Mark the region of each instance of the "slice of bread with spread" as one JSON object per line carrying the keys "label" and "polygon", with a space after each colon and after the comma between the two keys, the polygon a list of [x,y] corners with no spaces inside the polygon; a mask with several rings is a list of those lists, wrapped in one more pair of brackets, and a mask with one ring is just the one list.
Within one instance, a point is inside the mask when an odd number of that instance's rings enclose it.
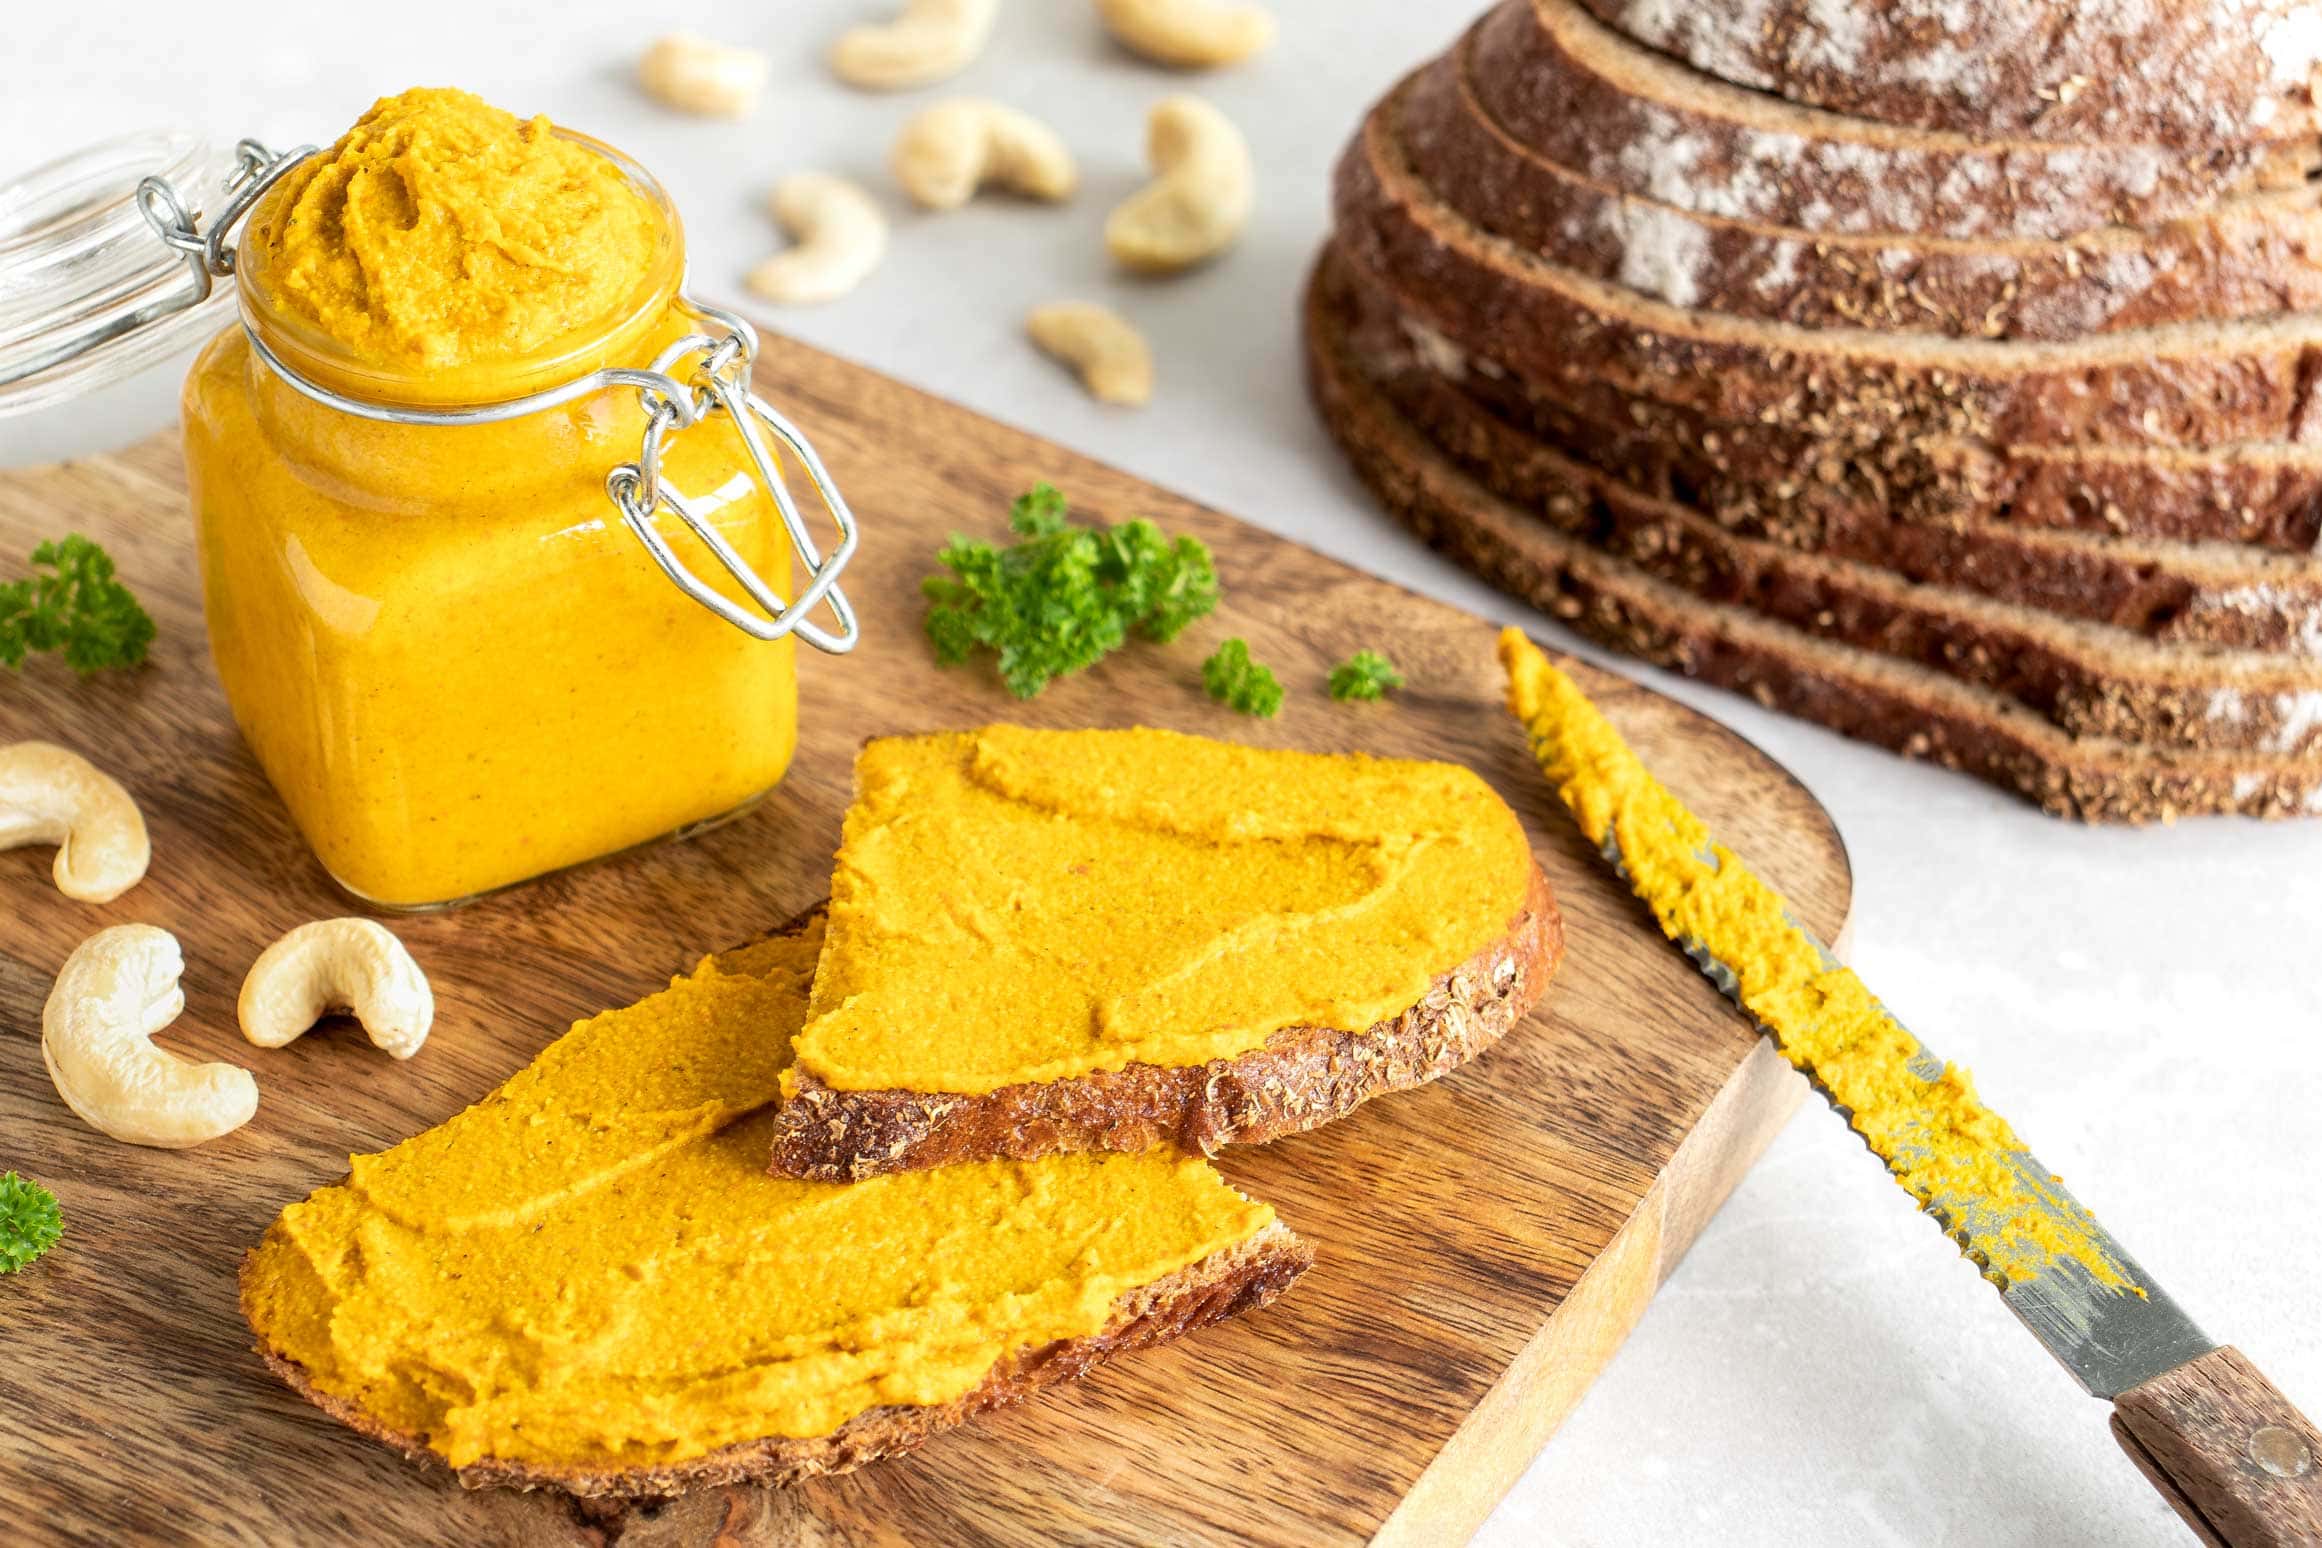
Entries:
{"label": "slice of bread with spread", "polygon": [[242,1304],[269,1367],[329,1415],[418,1459],[445,1463],[468,1486],[554,1487],[579,1495],[664,1496],[711,1484],[782,1483],[849,1470],[1126,1353],[1272,1301],[1312,1259],[1267,1206],[1242,1197],[1202,1161],[1169,1151],[993,1162],[843,1186],[774,1179],[763,1168],[779,1075],[801,1022],[824,930],[816,918],[705,964],[658,996],[581,1023],[477,1107],[381,1155],[354,1158],[350,1179],[287,1209],[243,1266]]}
{"label": "slice of bread with spread", "polygon": [[2228,197],[2206,212],[2153,227],[2104,227],[2060,241],[1955,238],[1928,234],[1815,232],[1697,212],[1594,183],[1524,146],[1482,113],[1451,60],[1439,59],[1408,78],[1376,108],[1339,168],[1337,214],[1342,226],[1379,217],[1425,226],[1427,214],[1407,207],[1421,193],[1499,238],[1584,273],[1679,305],[1812,327],[1852,327],[1992,338],[2053,339],[2200,319],[2255,317],[2322,305],[2322,191],[2311,185]]}
{"label": "slice of bread with spread", "polygon": [[1683,0],[1582,0],[1601,22],[1708,75],[1805,104],[1887,123],[1979,135],[2022,135],[2049,141],[2197,143],[2306,133],[2315,126],[2314,76],[2322,43],[2322,9],[2311,0],[2162,0],[2133,4],[2054,0],[1905,0],[1833,5],[1823,0],[1765,0],[1712,4]]}
{"label": "slice of bread with spread", "polygon": [[2157,749],[2100,737],[2075,737],[2006,697],[1915,664],[1812,636],[1745,607],[1711,602],[1558,530],[1481,486],[1399,416],[1347,357],[1319,290],[1309,289],[1306,319],[1310,383],[1326,427],[1385,506],[1424,539],[1481,575],[1600,642],[1898,752],[1971,773],[2018,792],[2050,812],[2091,821],[2142,823],[2210,812],[2270,816],[2322,812],[2322,759],[2235,752]]}
{"label": "slice of bread with spread", "polygon": [[2315,164],[2314,139],[2292,124],[2275,137],[2170,143],[2143,141],[2075,143],[1904,128],[1826,112],[1731,85],[1640,46],[1599,22],[1574,0],[1502,0],[1455,49],[1485,111],[1516,139],[1591,181],[1690,210],[1821,232],[1917,232],[1952,236],[2058,239],[2111,224],[2147,225],[2202,212],[2230,192],[2296,185]]}
{"label": "slice of bread with spread", "polygon": [[1048,732],[1002,727],[873,741],[864,748],[833,880],[830,934],[776,1124],[773,1169],[796,1178],[857,1178],[978,1158],[1175,1145],[1198,1152],[1314,1128],[1377,1095],[1433,1080],[1490,1046],[1540,998],[1562,954],[1562,922],[1517,818],[1479,777],[1455,765],[1264,750],[1154,730]]}

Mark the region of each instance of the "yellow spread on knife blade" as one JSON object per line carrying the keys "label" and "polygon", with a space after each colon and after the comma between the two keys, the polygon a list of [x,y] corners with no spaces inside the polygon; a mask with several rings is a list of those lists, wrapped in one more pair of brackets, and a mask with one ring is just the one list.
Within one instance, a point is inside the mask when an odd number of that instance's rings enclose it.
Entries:
{"label": "yellow spread on knife blade", "polygon": [[2062,1191],[2058,1179],[2026,1168],[2026,1148],[2004,1119],[1979,1102],[1966,1071],[1947,1063],[1932,1080],[1909,1069],[1921,1046],[1882,1006],[1852,970],[1834,963],[1792,919],[1782,897],[1750,871],[1651,775],[1588,697],[1517,629],[1501,633],[1499,654],[1509,676],[1509,706],[1526,727],[1537,761],[1591,844],[1615,847],[1632,884],[1672,940],[1698,942],[1736,975],[1738,1001],[1774,1038],[1783,1055],[1819,1085],[1921,1207],[1935,1214],[1989,1278],[2004,1286],[2065,1262],[2079,1264],[2100,1286],[2139,1294],[2091,1221]]}

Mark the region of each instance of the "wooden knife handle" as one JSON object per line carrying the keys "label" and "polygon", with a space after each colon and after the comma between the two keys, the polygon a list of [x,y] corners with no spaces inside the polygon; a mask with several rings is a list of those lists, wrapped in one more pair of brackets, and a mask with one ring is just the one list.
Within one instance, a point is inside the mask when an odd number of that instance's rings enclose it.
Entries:
{"label": "wooden knife handle", "polygon": [[2200,1537],[2214,1548],[2314,1548],[2322,1543],[2322,1430],[2306,1418],[2237,1350],[2223,1346],[2122,1394],[2116,1401],[2111,1428],[2124,1450]]}

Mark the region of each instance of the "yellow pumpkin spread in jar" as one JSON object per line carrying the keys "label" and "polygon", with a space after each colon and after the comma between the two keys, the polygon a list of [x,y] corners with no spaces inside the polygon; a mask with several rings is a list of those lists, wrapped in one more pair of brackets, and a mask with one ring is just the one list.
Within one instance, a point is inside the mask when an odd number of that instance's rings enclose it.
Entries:
{"label": "yellow pumpkin spread in jar", "polygon": [[349,1179],[285,1210],[243,1268],[242,1306],[263,1348],[341,1417],[406,1446],[425,1446],[456,1468],[482,1463],[596,1477],[676,1464],[765,1437],[822,1437],[874,1407],[947,1405],[971,1392],[1013,1354],[1116,1329],[1138,1292],[1277,1228],[1270,1208],[1242,1197],[1205,1163],[1169,1152],[972,1164],[845,1184],[800,1183],[767,1175],[768,1120],[820,947],[820,926],[712,959],[659,995],[581,1023],[475,1108],[382,1154],[353,1158]]}
{"label": "yellow pumpkin spread in jar", "polygon": [[[656,184],[609,148],[454,91],[418,90],[383,100],[335,145],[292,170],[260,201],[242,235],[236,271],[245,323],[213,341],[187,380],[185,435],[213,657],[243,734],[326,868],[348,890],[378,904],[415,908],[457,900],[704,823],[745,805],[781,779],[795,746],[794,643],[753,639],[673,586],[607,498],[607,471],[638,458],[646,417],[635,390],[610,387],[492,423],[396,422],[315,399],[267,365],[252,338],[309,383],[364,404],[430,409],[510,402],[609,365],[645,368],[673,340],[705,330],[681,301],[682,231]],[[668,439],[662,476],[759,576],[788,595],[790,543],[730,418],[718,414]],[[663,507],[651,523],[682,563],[735,603],[744,596],[703,542]]]}
{"label": "yellow pumpkin spread in jar", "polygon": [[976,731],[873,740],[862,752],[833,880],[830,934],[795,1068],[834,1089],[985,1093],[1016,1083],[1059,1081],[1139,1063],[1175,1069],[1248,1053],[1291,1025],[1359,1031],[1416,1003],[1435,979],[1506,935],[1529,901],[1534,863],[1519,819],[1479,776],[1453,764],[1257,749],[1154,729],[1054,731],[995,726]]}

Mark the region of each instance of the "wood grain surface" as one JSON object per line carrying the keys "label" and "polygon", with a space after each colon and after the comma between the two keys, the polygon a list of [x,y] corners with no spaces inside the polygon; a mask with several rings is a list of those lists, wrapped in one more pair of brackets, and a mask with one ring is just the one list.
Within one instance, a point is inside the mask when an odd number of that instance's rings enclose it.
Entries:
{"label": "wood grain surface", "polygon": [[2322,1429],[2299,1412],[2239,1350],[2225,1345],[2120,1395],[2111,1425],[2124,1450],[2203,1541],[2218,1548],[2291,1548],[2322,1543]]}
{"label": "wood grain surface", "polygon": [[[409,1066],[382,1059],[349,1023],[265,1052],[236,1035],[232,999],[260,946],[299,921],[344,912],[233,729],[208,664],[175,438],[76,464],[0,475],[0,566],[66,529],[104,541],[161,625],[150,667],[83,683],[49,660],[0,678],[0,741],[42,736],[80,748],[129,784],[154,831],[152,875],[112,906],[75,905],[52,890],[45,849],[0,854],[0,1162],[51,1183],[69,1216],[66,1242],[33,1270],[0,1281],[0,1536],[60,1541],[804,1543],[1447,1543],[1469,1534],[1553,1430],[1805,1088],[1719,1000],[1575,837],[1502,707],[1490,627],[1046,443],[807,348],[776,343],[764,384],[815,438],[855,503],[867,537],[847,584],[865,619],[865,645],[849,660],[802,656],[804,741],[788,782],[749,817],[688,843],[627,855],[398,929],[433,979],[440,1011],[430,1044]],[[714,1490],[647,1513],[503,1492],[471,1494],[328,1422],[265,1374],[234,1305],[234,1270],[279,1208],[343,1174],[347,1154],[388,1146],[486,1094],[580,1015],[648,993],[710,949],[748,939],[824,895],[855,746],[867,735],[1005,719],[1050,726],[1156,724],[1272,745],[1443,757],[1473,765],[1522,812],[1566,915],[1570,956],[1542,1009],[1477,1064],[1325,1130],[1223,1158],[1224,1170],[1318,1247],[1319,1265],[1275,1308],[1109,1369],[1075,1388],[933,1443],[915,1456],[791,1492]],[[1009,700],[983,671],[937,671],[920,635],[915,585],[946,532],[1001,533],[1007,499],[1043,476],[1106,519],[1144,513],[1209,540],[1228,588],[1224,611],[1169,648],[1135,647],[1027,705]],[[124,1147],[85,1128],[54,1095],[36,1050],[40,1007],[65,955],[97,927],[133,920],[170,928],[184,941],[187,1010],[164,1044],[254,1070],[263,1103],[244,1131],[186,1153]],[[1807,925],[1835,937],[1849,905],[1845,855],[1823,812],[1787,775],[1731,734],[1649,690],[1575,667],[1655,769],[1795,901]],[[1201,696],[1199,661],[1234,632],[1281,673],[1290,705],[1274,723],[1235,717]],[[1385,706],[1336,706],[1321,691],[1329,665],[1362,645],[1388,645],[1411,686]]]}

